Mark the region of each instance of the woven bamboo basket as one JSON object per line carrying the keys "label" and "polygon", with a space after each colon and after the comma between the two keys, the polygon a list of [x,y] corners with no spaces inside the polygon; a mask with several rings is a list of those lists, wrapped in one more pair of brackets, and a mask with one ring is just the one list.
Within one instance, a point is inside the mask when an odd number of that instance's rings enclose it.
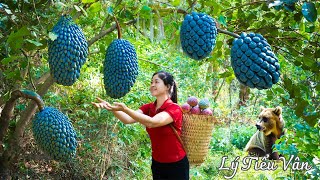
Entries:
{"label": "woven bamboo basket", "polygon": [[214,127],[214,126],[217,122],[216,118],[212,116],[203,115],[183,114],[183,118],[182,133],[181,138],[183,142],[185,150],[186,150],[188,158],[190,165],[199,165],[204,162],[206,156],[208,152],[209,146],[210,141],[212,137],[212,131]]}

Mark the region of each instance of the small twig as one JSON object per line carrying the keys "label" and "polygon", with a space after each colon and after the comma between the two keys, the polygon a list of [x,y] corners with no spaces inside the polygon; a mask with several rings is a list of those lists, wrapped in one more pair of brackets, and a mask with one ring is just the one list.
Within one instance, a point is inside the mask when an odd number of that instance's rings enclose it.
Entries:
{"label": "small twig", "polygon": [[31,83],[34,90],[36,90],[36,88],[33,82],[31,75],[31,65],[28,57],[26,53],[23,49],[20,49],[27,60],[28,64],[28,72],[30,83]]}
{"label": "small twig", "polygon": [[[142,34],[144,36],[148,36],[146,34],[139,29],[140,30],[138,30],[140,34]],[[138,29],[136,26],[137,25],[133,24],[134,28]]]}
{"label": "small twig", "polygon": [[121,28],[119,23],[116,17],[117,16],[114,16],[114,20],[115,20],[118,33],[118,39],[121,39],[122,34],[121,33]]}
{"label": "small twig", "polygon": [[155,65],[163,68],[169,69],[172,67],[169,67],[163,66],[154,62],[140,58],[139,59],[139,60],[147,62]]}
{"label": "small twig", "polygon": [[39,15],[38,17],[36,10],[37,12],[37,9],[36,9],[34,0],[33,1],[33,5],[34,11],[36,15],[38,21],[42,29],[44,29],[44,27],[43,27],[41,22],[40,21]]}
{"label": "small twig", "polygon": [[236,38],[239,38],[241,36],[239,35],[234,33],[226,30],[223,30],[219,28],[217,28],[218,32],[221,33],[226,34],[232,36]]}
{"label": "small twig", "polygon": [[214,101],[215,103],[219,95],[223,85],[224,85],[225,81],[225,77],[220,85],[219,89],[218,90],[217,94],[214,99]]}
{"label": "small twig", "polygon": [[[102,38],[106,35],[110,33],[116,29],[117,28],[116,24],[113,24],[111,27],[106,30],[103,31],[96,35],[88,41],[88,46],[90,46],[97,41]],[[125,25],[130,25],[136,23],[136,19],[132,19],[134,20],[131,20],[125,23]]]}

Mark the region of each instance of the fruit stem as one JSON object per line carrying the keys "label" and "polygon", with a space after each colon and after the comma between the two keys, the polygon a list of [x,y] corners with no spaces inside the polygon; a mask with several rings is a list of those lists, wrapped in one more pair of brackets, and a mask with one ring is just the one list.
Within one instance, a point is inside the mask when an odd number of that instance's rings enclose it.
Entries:
{"label": "fruit stem", "polygon": [[22,97],[34,100],[38,106],[38,107],[40,111],[43,110],[44,106],[44,103],[41,97],[35,92],[28,90],[16,90],[11,93],[11,97],[10,98],[6,103],[0,115],[0,145],[6,133],[9,126],[9,122],[10,120],[13,116],[13,110],[15,106],[16,101],[21,97]]}
{"label": "fruit stem", "polygon": [[239,35],[229,31],[218,28],[217,29],[219,33],[221,33],[226,34],[232,36],[236,38],[239,38],[241,36]]}
{"label": "fruit stem", "polygon": [[114,19],[116,23],[118,34],[118,39],[121,39],[121,29],[118,21],[116,17],[114,15]]}
{"label": "fruit stem", "polygon": [[18,98],[21,97],[33,100],[37,104],[39,111],[43,110],[44,108],[44,103],[40,95],[33,91],[27,90],[16,90],[18,95]]}

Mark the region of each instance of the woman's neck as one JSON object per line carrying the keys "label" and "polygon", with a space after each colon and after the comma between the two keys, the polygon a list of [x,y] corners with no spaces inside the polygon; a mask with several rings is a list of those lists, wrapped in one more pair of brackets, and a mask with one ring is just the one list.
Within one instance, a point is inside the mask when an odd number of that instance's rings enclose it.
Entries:
{"label": "woman's neck", "polygon": [[171,98],[167,95],[162,95],[164,96],[158,96],[157,98],[156,109],[159,109],[168,98]]}

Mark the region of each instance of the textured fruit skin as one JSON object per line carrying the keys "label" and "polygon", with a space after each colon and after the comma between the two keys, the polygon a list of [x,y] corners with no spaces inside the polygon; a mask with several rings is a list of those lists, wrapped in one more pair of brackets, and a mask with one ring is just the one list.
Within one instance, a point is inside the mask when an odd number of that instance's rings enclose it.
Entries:
{"label": "textured fruit skin", "polygon": [[203,115],[213,115],[213,113],[211,109],[207,108],[205,109],[203,109],[200,114]]}
{"label": "textured fruit skin", "polygon": [[201,111],[198,105],[193,107],[192,107],[190,111],[191,114],[200,114]]}
{"label": "textured fruit skin", "polygon": [[182,105],[181,108],[183,113],[188,113],[191,109],[192,107],[187,103],[186,103]]}
{"label": "textured fruit skin", "polygon": [[106,54],[104,64],[104,82],[106,93],[109,96],[113,98],[120,98],[126,95],[134,84],[139,71],[138,68],[137,56],[136,51],[129,41],[122,39],[116,39],[108,46]]}
{"label": "textured fruit skin", "polygon": [[35,140],[39,147],[44,151],[50,155],[53,159],[61,161],[69,161],[73,157],[74,157],[76,153],[76,149],[78,144],[76,138],[76,133],[74,129],[67,116],[66,116],[58,110],[54,108],[50,107],[45,107],[44,109],[36,114],[34,119],[32,123],[32,129]]}
{"label": "textured fruit skin", "polygon": [[180,40],[182,47],[183,51],[192,59],[199,60],[203,59],[209,55],[213,49],[216,43],[217,31],[216,23],[213,18],[208,15],[201,13],[192,12],[191,14],[186,15],[182,24],[180,34]]}
{"label": "textured fruit skin", "polygon": [[52,32],[58,37],[53,41],[49,38],[48,45],[48,53],[49,55],[48,60],[51,74],[56,82],[57,83],[66,86],[70,86],[74,84],[80,75],[80,70],[82,66],[86,61],[88,53],[88,45],[84,35],[81,29],[73,22],[71,17],[67,15],[63,15],[59,20],[57,24],[53,27]]}
{"label": "textured fruit skin", "polygon": [[272,51],[270,46],[262,35],[253,33],[245,34],[247,33],[241,33],[241,36],[233,40],[231,51],[231,64],[237,78],[241,83],[252,88],[263,89],[267,89],[271,88],[273,84],[277,83],[279,81],[280,73],[280,66],[277,58]]}
{"label": "textured fruit skin", "polygon": [[198,105],[198,99],[196,97],[192,96],[188,98],[187,101],[188,104],[193,107],[197,105]]}
{"label": "textured fruit skin", "polygon": [[209,107],[210,105],[210,103],[208,99],[206,98],[202,99],[201,99],[198,104],[200,108],[201,109],[205,109]]}

